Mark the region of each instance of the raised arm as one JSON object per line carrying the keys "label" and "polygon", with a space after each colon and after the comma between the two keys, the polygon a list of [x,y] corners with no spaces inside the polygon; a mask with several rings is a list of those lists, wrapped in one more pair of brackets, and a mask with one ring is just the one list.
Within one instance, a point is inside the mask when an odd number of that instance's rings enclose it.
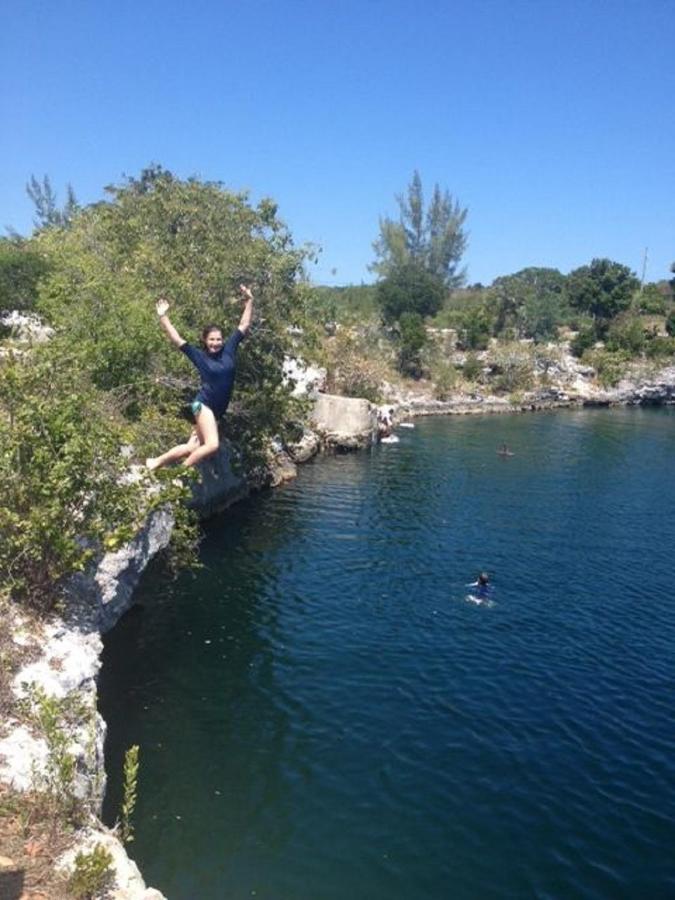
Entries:
{"label": "raised arm", "polygon": [[156,301],[156,310],[159,317],[160,325],[171,341],[178,348],[182,347],[186,342],[180,335],[170,321],[168,316],[169,304],[165,299],[161,298]]}
{"label": "raised arm", "polygon": [[241,284],[240,285],[241,298],[245,305],[238,327],[239,331],[246,335],[250,328],[253,312],[253,295],[251,289],[245,285]]}

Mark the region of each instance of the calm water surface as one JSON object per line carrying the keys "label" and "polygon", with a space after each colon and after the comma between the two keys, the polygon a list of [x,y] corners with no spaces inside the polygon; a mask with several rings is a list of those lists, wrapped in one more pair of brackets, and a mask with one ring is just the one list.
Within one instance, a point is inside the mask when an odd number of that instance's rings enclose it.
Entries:
{"label": "calm water surface", "polygon": [[[202,547],[203,570],[172,583],[158,564],[147,572],[138,593],[139,604],[106,639],[100,706],[108,724],[109,819],[119,806],[121,754],[133,742],[142,747],[134,855],[149,882],[175,900],[418,900],[496,898],[675,898],[675,714],[675,611],[673,590],[675,410],[602,410],[526,416],[418,420],[416,430],[400,431],[401,443],[354,455],[321,459],[302,468],[295,483],[241,504],[210,526]],[[468,603],[466,586],[482,568],[494,574],[494,606]],[[494,451],[503,440],[516,452],[504,460]]]}

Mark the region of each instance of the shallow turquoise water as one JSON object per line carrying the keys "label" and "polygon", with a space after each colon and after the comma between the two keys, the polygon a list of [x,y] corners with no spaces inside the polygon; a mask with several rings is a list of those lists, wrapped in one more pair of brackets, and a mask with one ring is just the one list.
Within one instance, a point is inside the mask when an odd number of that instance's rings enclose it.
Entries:
{"label": "shallow turquoise water", "polygon": [[[674,828],[675,738],[675,611],[673,590],[675,411],[646,409],[421,420],[413,431],[400,431],[400,444],[309,463],[291,485],[239,505],[210,527],[202,548],[205,568],[172,584],[158,565],[147,572],[138,594],[139,605],[106,637],[101,709],[109,724],[109,819],[117,808],[122,748],[140,743],[141,768],[135,842],[130,849],[148,880],[174,900],[262,898],[281,900],[414,900],[418,898],[655,898],[675,896]],[[467,602],[465,585],[483,568],[493,573],[495,604],[490,608]],[[505,440],[516,453],[504,460],[494,451]]]}

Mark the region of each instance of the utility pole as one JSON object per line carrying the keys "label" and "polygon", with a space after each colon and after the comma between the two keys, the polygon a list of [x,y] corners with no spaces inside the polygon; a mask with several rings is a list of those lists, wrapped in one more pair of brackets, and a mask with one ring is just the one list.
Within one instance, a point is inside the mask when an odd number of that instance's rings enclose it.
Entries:
{"label": "utility pole", "polygon": [[643,291],[646,274],[648,255],[648,248],[646,247],[644,251],[642,271],[640,289],[640,294]]}

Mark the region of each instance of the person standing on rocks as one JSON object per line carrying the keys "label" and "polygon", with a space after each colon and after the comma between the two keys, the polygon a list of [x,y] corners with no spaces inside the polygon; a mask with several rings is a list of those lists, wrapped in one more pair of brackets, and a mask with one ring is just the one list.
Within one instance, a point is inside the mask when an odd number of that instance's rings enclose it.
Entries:
{"label": "person standing on rocks", "polygon": [[146,459],[146,466],[151,471],[182,459],[184,466],[193,466],[215,453],[219,447],[218,419],[227,409],[234,385],[237,348],[250,329],[253,312],[253,296],[249,287],[241,284],[239,288],[244,309],[238,326],[225,342],[221,328],[211,324],[202,331],[202,348],[195,347],[182,338],[168,317],[169,303],[164,297],[157,300],[156,309],[161,326],[171,342],[186,355],[197,369],[201,378],[201,386],[191,406],[195,421],[195,425],[187,441],[172,448],[160,456]]}

